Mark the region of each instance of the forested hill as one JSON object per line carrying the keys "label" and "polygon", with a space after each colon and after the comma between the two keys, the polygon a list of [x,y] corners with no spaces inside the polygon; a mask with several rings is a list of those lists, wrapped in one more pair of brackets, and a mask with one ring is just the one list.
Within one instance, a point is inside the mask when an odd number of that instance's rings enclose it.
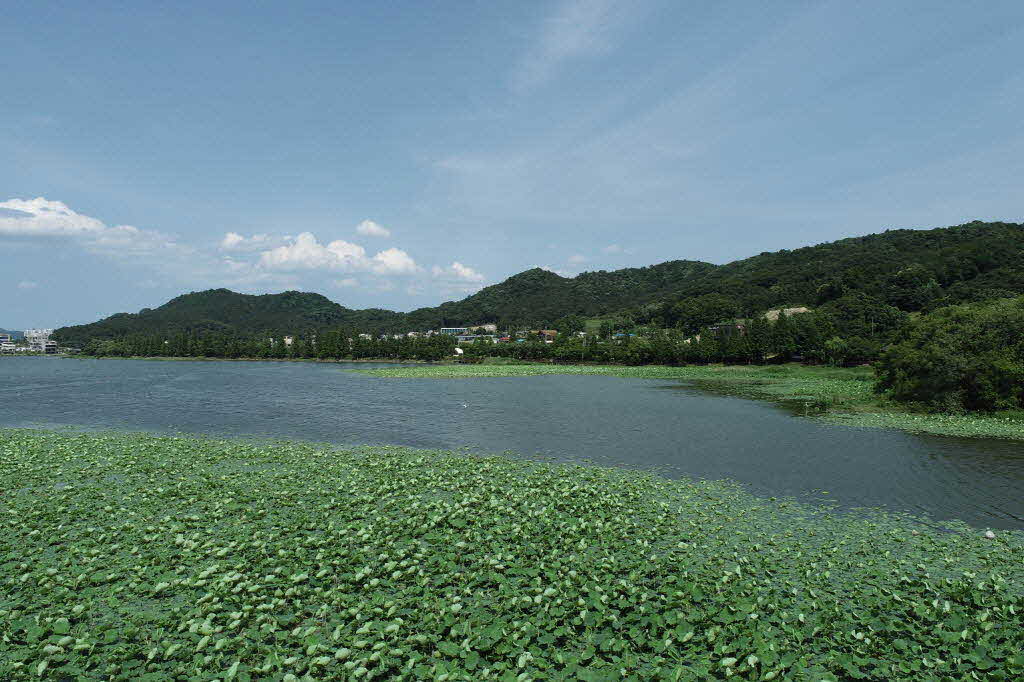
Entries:
{"label": "forested hill", "polygon": [[289,291],[277,294],[247,295],[224,289],[213,289],[179,296],[157,308],[140,310],[137,314],[119,313],[94,323],[61,328],[55,331],[54,338],[68,345],[81,346],[93,339],[112,339],[134,334],[160,334],[222,332],[250,335],[256,333],[285,334],[303,333],[340,326],[371,327],[387,326],[403,316],[399,313],[377,309],[356,310],[348,309],[316,293]]}
{"label": "forested hill", "polygon": [[303,333],[318,329],[345,327],[368,331],[406,331],[489,322],[530,326],[549,325],[566,316],[617,316],[637,323],[686,328],[733,316],[750,316],[777,306],[829,306],[839,309],[864,308],[864,300],[904,311],[930,310],[942,305],[1024,294],[1024,224],[973,222],[965,225],[928,230],[895,230],[797,249],[762,254],[720,266],[694,261],[671,261],[647,267],[585,273],[570,279],[535,267],[461,300],[403,314],[379,309],[355,310],[343,307],[318,294],[295,292],[251,296],[220,289],[182,295],[155,309],[145,309],[136,314],[122,313],[92,324],[58,329],[55,335],[62,342],[79,346],[94,338],[115,338],[135,333],[158,334],[178,332]]}
{"label": "forested hill", "polygon": [[347,327],[370,332],[398,332],[496,321],[546,324],[567,314],[598,315],[661,299],[676,290],[688,279],[713,270],[715,265],[688,261],[672,261],[648,267],[586,273],[571,279],[537,268],[520,273],[499,284],[490,286],[463,300],[403,313],[377,309],[354,310],[344,307],[319,294],[290,291],[278,294],[248,295],[220,289],[184,294],[155,309],[144,309],[137,314],[120,313],[91,324],[61,328],[53,335],[63,343],[80,347],[92,339],[111,339],[134,334],[172,334],[184,331],[201,334],[210,331],[239,333],[301,334],[321,329]]}
{"label": "forested hill", "polygon": [[419,309],[407,314],[406,323],[413,329],[487,322],[505,322],[537,327],[549,324],[566,315],[595,316],[618,312],[633,306],[660,300],[676,292],[688,282],[714,271],[719,266],[695,261],[676,260],[646,267],[583,273],[570,279],[540,268],[535,268],[518,274],[499,284],[489,286],[461,301],[444,303],[437,307]]}
{"label": "forested hill", "polygon": [[765,253],[718,267],[702,277],[688,281],[662,303],[633,311],[634,320],[671,326],[696,307],[715,307],[717,317],[746,317],[771,308],[792,305],[813,306],[866,298],[909,312],[932,310],[941,306],[1013,296],[1024,293],[1024,224],[972,222],[964,225],[926,230],[893,230],[804,248]]}

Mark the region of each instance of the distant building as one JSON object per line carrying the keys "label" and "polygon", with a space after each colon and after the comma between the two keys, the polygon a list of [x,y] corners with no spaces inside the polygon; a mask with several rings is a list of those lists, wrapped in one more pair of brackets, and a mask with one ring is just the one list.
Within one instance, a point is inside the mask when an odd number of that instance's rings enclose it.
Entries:
{"label": "distant building", "polygon": [[738,320],[733,321],[728,321],[709,326],[708,330],[723,337],[729,337],[735,334],[744,334],[746,330],[746,326],[745,322]]}
{"label": "distant building", "polygon": [[7,333],[0,333],[0,344],[5,343],[11,343],[13,340],[11,335]]}
{"label": "distant building", "polygon": [[33,352],[38,352],[46,354],[56,354],[58,351],[58,345],[56,341],[47,339],[43,340],[38,340],[30,342],[28,346],[28,349]]}
{"label": "distant building", "polygon": [[465,334],[469,331],[467,327],[447,328],[442,327],[439,331],[440,334],[456,335],[456,336]]}
{"label": "distant building", "polygon": [[493,334],[497,332],[497,325],[492,323],[486,323],[488,324],[478,325],[469,328],[469,331],[489,333]]}
{"label": "distant building", "polygon": [[17,347],[12,341],[6,341],[0,342],[0,354],[13,354],[17,352]]}
{"label": "distant building", "polygon": [[764,314],[764,318],[770,321],[777,321],[783,312],[787,317],[799,314],[808,313],[812,311],[806,307],[793,307],[791,308],[769,310]]}
{"label": "distant building", "polygon": [[54,330],[52,329],[28,329],[24,331],[24,336],[30,346],[34,343],[40,343],[48,341]]}

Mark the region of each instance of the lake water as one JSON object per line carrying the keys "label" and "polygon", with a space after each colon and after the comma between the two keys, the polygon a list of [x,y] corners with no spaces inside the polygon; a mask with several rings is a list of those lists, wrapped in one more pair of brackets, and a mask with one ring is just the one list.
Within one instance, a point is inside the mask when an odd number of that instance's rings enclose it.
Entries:
{"label": "lake water", "polygon": [[657,469],[669,476],[737,480],[756,494],[834,501],[842,507],[880,507],[997,528],[1024,528],[1024,443],[997,440],[959,439],[829,425],[795,417],[771,403],[703,393],[674,381],[572,376],[448,380],[372,378],[348,370],[376,365],[255,362],[183,362],[40,358],[0,358],[0,427],[76,427],[289,438],[349,444],[391,444],[500,453],[504,451],[595,463]]}

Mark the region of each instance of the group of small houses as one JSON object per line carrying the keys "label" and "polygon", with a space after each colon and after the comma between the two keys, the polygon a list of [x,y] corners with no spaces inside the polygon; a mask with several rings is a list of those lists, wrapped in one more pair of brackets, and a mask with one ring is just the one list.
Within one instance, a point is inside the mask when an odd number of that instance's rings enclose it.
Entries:
{"label": "group of small houses", "polygon": [[[538,340],[545,343],[553,343],[558,334],[557,330],[532,330],[518,331],[511,335],[499,336],[496,324],[485,324],[469,327],[443,327],[438,330],[412,331],[406,333],[373,335],[366,333],[358,333],[358,338],[365,340],[381,339],[379,340],[411,338],[427,338],[440,335],[454,336],[458,343],[490,342],[495,343],[523,343],[529,340]],[[285,346],[292,346],[295,340],[293,336],[284,336],[281,340]],[[270,338],[270,343],[274,344],[276,339]]]}
{"label": "group of small houses", "polygon": [[[413,331],[402,334],[396,334],[392,336],[383,335],[379,338],[423,338],[438,335],[454,336],[458,343],[490,342],[495,343],[523,343],[530,339],[537,340],[547,343],[553,343],[558,334],[557,330],[526,330],[507,335],[499,336],[496,324],[490,323],[467,327],[443,327],[438,330],[430,330],[423,332]],[[360,338],[371,339],[372,335],[360,334]]]}
{"label": "group of small houses", "polygon": [[58,343],[49,338],[53,331],[52,329],[31,329],[24,332],[25,344],[17,344],[10,333],[0,333],[0,354],[32,353],[53,354],[58,354]]}
{"label": "group of small houses", "polygon": [[[712,325],[707,328],[708,331],[721,337],[726,337],[736,334],[745,334],[746,330],[747,320],[738,319],[733,321],[722,322]],[[781,315],[788,317],[799,314],[812,312],[808,307],[793,307],[792,308],[776,309],[767,311],[762,317],[771,322],[777,322]],[[684,339],[684,343],[696,342],[700,342],[700,333],[693,337]]]}
{"label": "group of small houses", "polygon": [[[507,335],[499,336],[497,324],[489,323],[466,327],[442,327],[438,330],[412,331],[406,333],[373,335],[366,333],[357,334],[360,339],[368,340],[381,339],[426,338],[437,335],[445,335],[454,336],[459,344],[480,342],[501,343],[525,343],[530,340],[552,344],[558,335],[558,331],[553,329],[525,330],[515,332]],[[709,332],[722,336],[746,333],[747,320],[738,319],[718,323],[707,328]],[[781,315],[791,316],[812,311],[805,307],[794,307],[767,311],[763,317],[772,322],[776,322]],[[620,332],[612,335],[611,340],[623,341],[637,334]],[[293,346],[294,336],[284,336],[282,340],[285,346]],[[687,343],[700,341],[700,334],[683,340]],[[455,353],[460,356],[463,350],[456,348]],[[579,336],[585,336],[585,332],[579,332]],[[275,340],[271,338],[269,343],[274,344]]]}

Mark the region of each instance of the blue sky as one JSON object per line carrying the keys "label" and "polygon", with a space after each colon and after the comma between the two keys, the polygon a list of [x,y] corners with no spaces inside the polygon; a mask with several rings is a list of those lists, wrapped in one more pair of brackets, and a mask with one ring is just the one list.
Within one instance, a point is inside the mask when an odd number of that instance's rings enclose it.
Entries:
{"label": "blue sky", "polygon": [[557,0],[553,2],[233,3],[15,2],[6,4],[0,34],[4,97],[0,98],[0,267],[0,327],[58,326],[157,305],[182,292],[222,286],[245,292],[318,291],[346,306],[409,309],[455,299],[535,265],[566,274],[683,259],[718,262],[897,227],[926,228],[982,219],[1024,219],[1024,2],[855,2],[701,3],[666,1]]}

